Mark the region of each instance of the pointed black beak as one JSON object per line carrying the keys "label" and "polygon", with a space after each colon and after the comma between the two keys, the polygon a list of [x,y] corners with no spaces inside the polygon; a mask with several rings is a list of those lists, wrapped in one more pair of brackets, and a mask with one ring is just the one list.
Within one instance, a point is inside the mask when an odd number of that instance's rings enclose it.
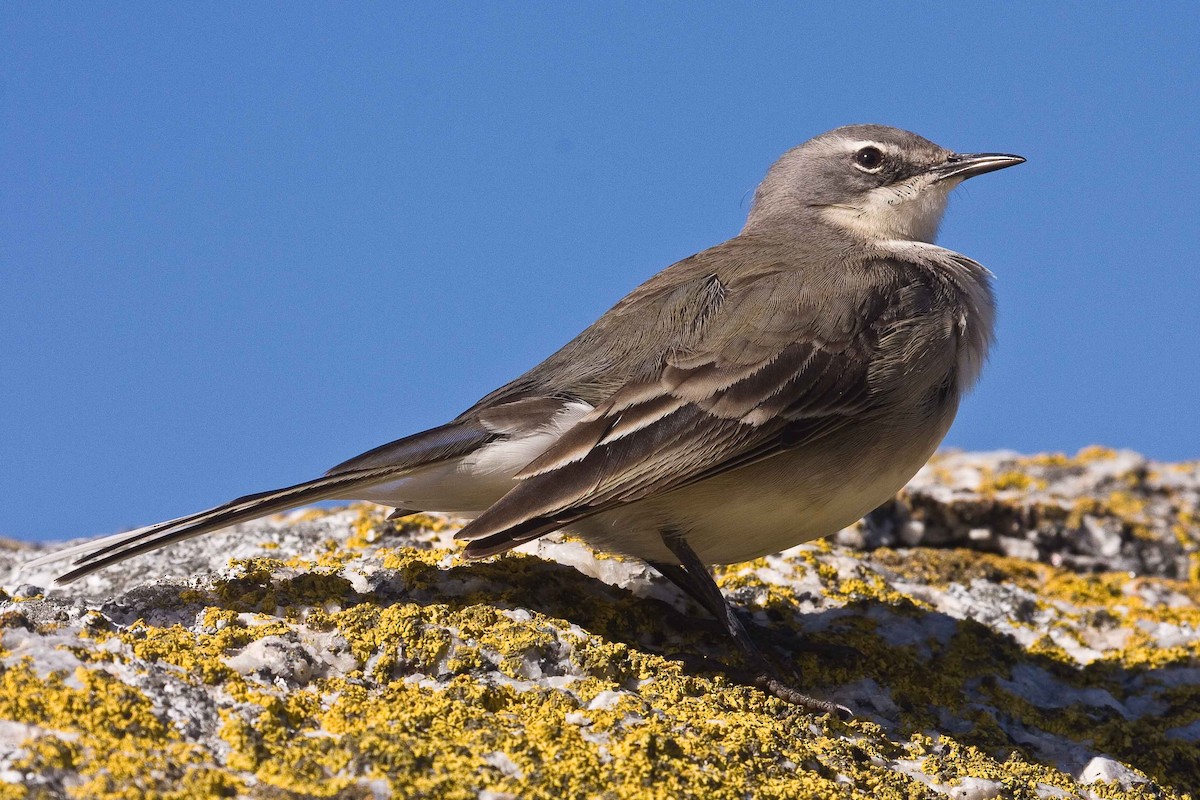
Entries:
{"label": "pointed black beak", "polygon": [[951,179],[963,180],[979,175],[1024,163],[1026,159],[1017,155],[997,153],[975,153],[971,154],[953,154],[947,158],[946,163],[934,167],[931,171],[939,181]]}

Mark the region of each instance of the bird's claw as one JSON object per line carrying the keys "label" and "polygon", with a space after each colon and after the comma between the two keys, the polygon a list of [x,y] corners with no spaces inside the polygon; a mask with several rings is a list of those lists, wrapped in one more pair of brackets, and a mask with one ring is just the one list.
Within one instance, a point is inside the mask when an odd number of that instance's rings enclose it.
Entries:
{"label": "bird's claw", "polygon": [[755,678],[755,685],[767,693],[785,702],[814,712],[831,714],[844,721],[848,721],[853,718],[853,714],[849,708],[829,701],[815,698],[798,691],[771,675],[764,673]]}

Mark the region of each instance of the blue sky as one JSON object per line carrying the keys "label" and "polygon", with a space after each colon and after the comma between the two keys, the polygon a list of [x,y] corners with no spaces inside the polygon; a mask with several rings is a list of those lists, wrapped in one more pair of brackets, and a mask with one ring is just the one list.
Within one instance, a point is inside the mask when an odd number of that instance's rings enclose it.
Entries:
{"label": "blue sky", "polygon": [[946,444],[970,449],[1073,450],[1092,443],[1133,448],[1159,459],[1200,459],[1200,266],[1194,252],[1200,239],[1200,4],[810,4],[638,4],[1,4],[0,29],[0,536],[39,539],[100,534],[190,512],[244,493],[305,479],[371,446],[443,421],[544,357],[654,271],[737,233],[765,168],[785,149],[838,124],[876,122],[908,128],[956,150],[1019,152],[1029,164],[972,181],[955,194],[940,241],[983,262],[997,274],[1000,339],[980,386],[966,402]]}

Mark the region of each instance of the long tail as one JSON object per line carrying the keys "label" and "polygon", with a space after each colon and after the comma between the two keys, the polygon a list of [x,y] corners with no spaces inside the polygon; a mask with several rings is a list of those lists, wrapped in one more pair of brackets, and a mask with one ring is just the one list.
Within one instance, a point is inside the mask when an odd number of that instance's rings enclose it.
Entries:
{"label": "long tail", "polygon": [[28,568],[71,558],[73,569],[55,579],[56,583],[65,584],[121,561],[170,544],[273,513],[284,511],[318,501],[346,496],[347,491],[387,480],[407,469],[394,467],[328,476],[272,491],[248,495],[202,512],[105,537],[49,553],[27,563]]}
{"label": "long tail", "polygon": [[341,464],[322,477],[280,489],[245,496],[202,512],[83,543],[46,554],[27,563],[28,568],[72,558],[73,569],[56,578],[56,583],[67,583],[124,560],[161,547],[236,524],[323,500],[353,497],[352,491],[392,480],[420,467],[463,455],[494,439],[495,435],[472,421],[462,419],[382,446]]}

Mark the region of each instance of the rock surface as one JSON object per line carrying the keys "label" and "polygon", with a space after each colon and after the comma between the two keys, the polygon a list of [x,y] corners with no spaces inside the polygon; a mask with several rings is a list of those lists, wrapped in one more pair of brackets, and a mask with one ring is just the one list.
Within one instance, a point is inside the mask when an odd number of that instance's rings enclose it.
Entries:
{"label": "rock surface", "polygon": [[653,571],[634,561],[598,555],[570,537],[551,536],[496,560],[467,563],[460,557],[452,520],[426,514],[390,523],[376,507],[301,512],[245,525],[147,555],[65,587],[53,587],[51,570],[20,571],[35,548],[0,542],[0,798],[355,798],[700,797],[1009,798],[1190,797],[1200,785],[1200,464],[1157,464],[1130,453],[1091,449],[1073,457],[950,453],[937,457],[896,501],[830,539],[718,571],[719,582],[780,666],[798,672],[798,687],[852,707],[858,717],[848,722],[804,713],[745,686],[736,655],[711,621]]}

